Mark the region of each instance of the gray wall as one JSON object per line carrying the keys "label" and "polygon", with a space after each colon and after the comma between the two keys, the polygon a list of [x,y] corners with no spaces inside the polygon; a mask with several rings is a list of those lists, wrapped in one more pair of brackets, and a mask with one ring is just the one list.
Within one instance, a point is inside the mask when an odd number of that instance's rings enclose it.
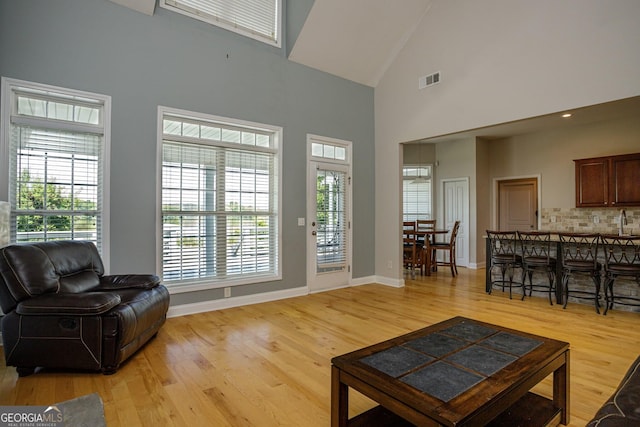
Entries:
{"label": "gray wall", "polygon": [[[353,141],[353,278],[374,274],[374,130],[373,89],[287,61],[285,53],[302,26],[312,2],[308,0],[288,10],[283,49],[279,49],[157,7],[154,16],[144,15],[106,0],[0,0],[0,75],[13,78],[105,94],[112,96],[110,272],[160,272],[156,262],[156,126],[158,105],[281,126],[284,130],[282,175],[283,281],[233,288],[232,296],[305,286],[305,227],[297,227],[296,217],[305,217],[306,134],[310,133]],[[219,298],[218,290],[173,295],[172,305]],[[6,198],[6,188],[1,188],[0,199]],[[292,29],[288,38],[286,28]]]}

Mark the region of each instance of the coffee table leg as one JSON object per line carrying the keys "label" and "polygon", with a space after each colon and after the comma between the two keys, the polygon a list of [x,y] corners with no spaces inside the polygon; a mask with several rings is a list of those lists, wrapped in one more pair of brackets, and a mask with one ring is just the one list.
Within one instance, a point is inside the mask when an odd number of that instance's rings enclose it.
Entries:
{"label": "coffee table leg", "polygon": [[570,410],[569,399],[570,392],[569,385],[569,367],[570,363],[569,350],[567,350],[564,355],[565,359],[565,363],[553,373],[553,398],[554,406],[562,410],[561,418],[560,422],[564,425],[570,424],[569,423],[570,416],[569,415]]}
{"label": "coffee table leg", "polygon": [[331,427],[343,427],[347,425],[348,419],[348,386],[340,381],[340,369],[332,365],[331,382],[332,380],[331,401]]}

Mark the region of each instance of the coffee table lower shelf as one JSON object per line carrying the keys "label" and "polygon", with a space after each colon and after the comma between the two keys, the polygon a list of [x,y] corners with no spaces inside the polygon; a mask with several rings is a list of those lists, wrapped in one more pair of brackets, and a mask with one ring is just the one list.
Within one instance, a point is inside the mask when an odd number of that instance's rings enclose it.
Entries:
{"label": "coffee table lower shelf", "polygon": [[[554,407],[552,400],[543,397],[531,392],[530,391],[495,419],[490,422],[487,426],[494,427],[528,427],[535,426],[554,427],[560,425],[561,410]],[[411,423],[381,406],[377,406],[355,417],[348,422],[348,427],[413,427]]]}

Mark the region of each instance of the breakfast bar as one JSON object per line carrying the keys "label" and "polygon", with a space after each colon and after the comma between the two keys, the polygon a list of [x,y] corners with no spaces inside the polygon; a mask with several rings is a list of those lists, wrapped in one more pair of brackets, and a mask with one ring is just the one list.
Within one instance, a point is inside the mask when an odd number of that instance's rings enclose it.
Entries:
{"label": "breakfast bar", "polygon": [[[495,242],[496,232],[487,230],[486,243],[486,292],[491,293],[495,286],[496,282],[504,284],[506,280],[495,277],[494,267],[499,258],[495,258],[495,252],[501,250],[500,245],[510,247],[513,261],[506,266],[501,265],[502,271],[509,267],[510,288],[520,289],[524,297],[525,270],[527,270],[527,248],[523,236],[534,235],[545,236],[548,250],[546,254],[548,278],[538,274],[531,275],[531,288],[544,287],[555,293],[555,301],[566,308],[568,300],[580,302],[584,299],[594,300],[595,310],[600,314],[600,307],[604,307],[604,315],[611,308],[639,311],[638,283],[640,283],[640,236],[632,236],[624,234],[574,233],[556,232],[510,233],[514,238],[506,242]],[[539,266],[544,260],[545,247],[533,249],[535,261]],[[571,282],[571,294],[575,297],[570,299],[569,284]],[[549,294],[549,303],[553,303]],[[516,270],[520,273],[514,276]]]}

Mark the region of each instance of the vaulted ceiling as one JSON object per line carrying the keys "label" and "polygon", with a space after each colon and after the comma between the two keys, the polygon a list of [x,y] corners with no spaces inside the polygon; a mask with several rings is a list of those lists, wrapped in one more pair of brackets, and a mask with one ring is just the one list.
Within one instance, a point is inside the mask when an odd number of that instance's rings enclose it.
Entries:
{"label": "vaulted ceiling", "polygon": [[289,56],[290,60],[369,86],[375,87],[387,69],[429,9],[432,0],[403,0],[399,1],[379,0],[316,0]]}
{"label": "vaulted ceiling", "polygon": [[[352,81],[375,88],[391,63],[428,12],[433,0],[314,0],[313,5],[289,55],[290,60]],[[478,136],[491,139],[564,126],[567,122],[555,114],[479,129],[429,139],[428,142],[437,142],[472,136]],[[636,114],[640,107],[640,96],[634,98],[608,103],[576,110],[571,121],[575,124],[583,124]],[[109,0],[148,15],[153,15],[157,0]]]}
{"label": "vaulted ceiling", "polygon": [[149,15],[153,15],[156,3],[156,0],[110,0],[113,2],[146,14]]}

